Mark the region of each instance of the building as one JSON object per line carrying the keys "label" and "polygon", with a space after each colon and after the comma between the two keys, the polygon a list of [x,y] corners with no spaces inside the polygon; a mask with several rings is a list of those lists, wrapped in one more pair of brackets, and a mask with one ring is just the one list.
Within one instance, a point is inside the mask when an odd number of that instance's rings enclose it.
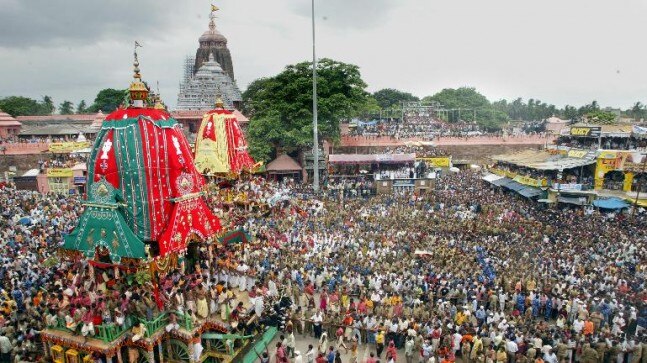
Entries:
{"label": "building", "polygon": [[21,139],[44,138],[52,140],[59,140],[70,141],[78,139],[80,134],[88,138],[93,138],[100,128],[105,115],[100,111],[95,114],[46,115],[19,116],[16,119],[23,125],[19,135]]}
{"label": "building", "polygon": [[195,74],[204,63],[208,61],[212,54],[217,63],[221,65],[226,74],[233,80],[235,79],[231,54],[227,46],[227,39],[216,29],[213,11],[210,16],[209,29],[202,34],[199,39],[199,48],[197,49],[194,64],[193,73]]}
{"label": "building", "polygon": [[0,139],[4,139],[11,138],[17,136],[20,132],[22,124],[10,115],[0,110]]}
{"label": "building", "polygon": [[208,110],[212,109],[216,98],[220,97],[223,101],[227,109],[239,108],[242,101],[242,95],[237,86],[218,63],[214,59],[213,54],[209,54],[209,59],[201,65],[197,72],[190,78],[185,80],[180,86],[180,91],[178,95],[177,110]]}
{"label": "building", "polygon": [[185,61],[184,78],[180,85],[177,107],[178,110],[211,110],[216,97],[220,97],[224,102],[226,109],[239,108],[242,101],[242,95],[235,82],[231,53],[227,47],[227,39],[216,29],[213,12],[209,24],[209,29],[202,34],[199,39],[199,45],[194,59],[189,58]]}

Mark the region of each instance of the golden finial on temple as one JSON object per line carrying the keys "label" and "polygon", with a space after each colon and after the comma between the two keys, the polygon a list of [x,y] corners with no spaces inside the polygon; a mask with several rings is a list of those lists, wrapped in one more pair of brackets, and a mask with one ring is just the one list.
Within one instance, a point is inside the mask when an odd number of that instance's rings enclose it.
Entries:
{"label": "golden finial on temple", "polygon": [[138,107],[144,107],[144,101],[147,99],[149,91],[146,85],[141,81],[141,77],[137,52],[137,48],[142,46],[135,40],[134,59],[134,76],[133,74],[134,79],[129,88],[130,98],[133,103],[133,106]]}
{"label": "golden finial on temple", "polygon": [[220,95],[217,95],[216,98],[215,105],[216,109],[223,109],[224,107],[224,103]]}

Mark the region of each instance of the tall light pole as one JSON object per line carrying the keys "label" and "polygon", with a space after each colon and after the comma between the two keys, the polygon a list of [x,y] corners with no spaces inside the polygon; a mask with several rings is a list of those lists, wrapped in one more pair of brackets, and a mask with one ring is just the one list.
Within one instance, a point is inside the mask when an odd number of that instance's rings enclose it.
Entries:
{"label": "tall light pole", "polygon": [[[634,204],[631,215],[633,220],[635,216],[636,209],[638,208],[638,203],[640,195],[640,192],[642,188],[642,184],[644,177],[641,177],[637,183],[636,198],[634,202]],[[647,155],[645,155],[643,159],[642,166],[642,174],[644,174],[646,170],[647,164]]]}
{"label": "tall light pole", "polygon": [[313,57],[313,154],[314,160],[313,169],[313,189],[316,193],[319,189],[319,161],[318,138],[318,122],[317,99],[317,66],[315,42],[315,6],[314,0],[312,0],[312,35]]}

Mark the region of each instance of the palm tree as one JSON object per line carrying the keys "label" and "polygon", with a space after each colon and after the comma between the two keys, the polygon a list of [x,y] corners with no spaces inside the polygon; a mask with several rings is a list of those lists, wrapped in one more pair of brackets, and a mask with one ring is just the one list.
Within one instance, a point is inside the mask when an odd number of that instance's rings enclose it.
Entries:
{"label": "palm tree", "polygon": [[637,120],[643,118],[645,113],[645,106],[639,101],[633,105],[633,106],[631,110],[631,114],[633,118]]}

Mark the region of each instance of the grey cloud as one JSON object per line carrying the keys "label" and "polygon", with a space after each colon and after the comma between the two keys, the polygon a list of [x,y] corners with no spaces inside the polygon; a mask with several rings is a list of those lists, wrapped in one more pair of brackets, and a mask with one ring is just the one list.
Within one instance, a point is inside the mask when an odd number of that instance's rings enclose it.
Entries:
{"label": "grey cloud", "polygon": [[[386,20],[391,10],[399,6],[403,2],[391,0],[315,0],[315,6],[317,21],[322,21],[321,25],[332,26],[342,28],[361,29],[377,27]],[[290,7],[297,15],[310,18],[311,16],[311,1],[297,0],[290,0]]]}
{"label": "grey cloud", "polygon": [[163,3],[169,1],[145,0],[113,0],[109,1],[89,0],[67,0],[63,1],[41,0],[0,0],[0,47],[11,48],[23,48],[35,46],[74,46],[92,44],[100,40],[128,37],[135,40],[139,36],[157,38],[175,22],[173,15]]}
{"label": "grey cloud", "polygon": [[[317,8],[317,55],[359,65],[371,91],[387,87],[402,89],[423,97],[447,87],[474,86],[491,99],[520,97],[540,99],[555,104],[581,104],[596,99],[600,104],[627,107],[639,100],[645,103],[647,73],[643,64],[646,52],[640,45],[647,26],[643,20],[647,7],[647,0],[625,0],[618,2],[603,0],[545,0],[541,5],[515,0],[484,2],[480,0],[315,0]],[[194,54],[200,34],[206,30],[210,1],[219,6],[217,26],[228,39],[239,86],[243,89],[255,78],[277,74],[288,64],[311,59],[310,0],[159,0],[0,0],[0,97],[19,94],[37,98],[45,94],[53,96],[57,103],[65,99],[92,101],[100,88],[126,87],[132,76],[132,41],[138,39],[142,44],[140,59],[143,78],[152,84],[159,79],[162,94],[168,105],[174,106],[185,55]]]}

